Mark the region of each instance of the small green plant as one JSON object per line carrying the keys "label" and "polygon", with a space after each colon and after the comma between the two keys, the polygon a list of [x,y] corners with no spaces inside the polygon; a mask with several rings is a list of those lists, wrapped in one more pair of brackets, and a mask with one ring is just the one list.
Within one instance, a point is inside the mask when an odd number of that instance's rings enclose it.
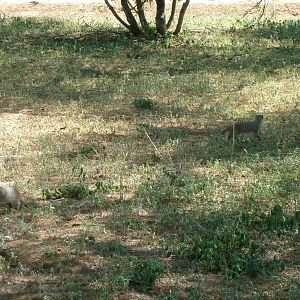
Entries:
{"label": "small green plant", "polygon": [[41,271],[44,272],[57,272],[55,273],[62,271],[64,267],[60,254],[58,252],[54,251],[55,252],[48,252],[43,254],[42,259],[43,263]]}
{"label": "small green plant", "polygon": [[105,182],[103,181],[97,181],[95,184],[97,191],[104,193],[108,193],[116,190],[117,188],[117,186],[110,180],[109,180]]}
{"label": "small green plant", "polygon": [[272,209],[268,215],[266,217],[264,221],[266,224],[268,229],[271,230],[278,232],[287,231],[297,227],[300,223],[300,212],[296,211],[294,215],[291,216],[285,213],[282,206],[278,204],[276,204]]}
{"label": "small green plant", "polygon": [[19,259],[14,252],[6,249],[2,249],[0,252],[0,271],[4,271],[10,269],[11,266],[15,266],[19,264]]}
{"label": "small green plant", "polygon": [[[199,223],[202,222],[202,228],[206,228],[204,232],[198,233],[195,226],[195,221],[190,221],[191,228],[195,228],[194,234],[189,235],[184,234],[182,239],[177,242],[177,246],[174,254],[179,257],[186,257],[192,260],[199,262],[202,267],[209,271],[224,273],[231,278],[236,278],[241,272],[251,277],[256,277],[261,274],[268,274],[280,272],[284,269],[284,262],[276,258],[271,259],[267,257],[266,251],[267,247],[264,243],[258,243],[254,241],[255,237],[253,234],[251,216],[242,211],[235,214],[239,217],[228,216],[224,214],[215,212],[206,216],[199,216]],[[186,223],[184,228],[189,228]]]}
{"label": "small green plant", "polygon": [[69,300],[82,300],[85,298],[83,294],[84,294],[84,289],[82,290],[80,286],[77,282],[71,281],[67,279],[64,279],[61,285],[62,288],[65,292],[65,298]]}
{"label": "small green plant", "polygon": [[275,205],[268,216],[266,221],[269,227],[270,228],[274,228],[282,227],[286,222],[286,217],[283,211],[283,209],[281,205]]}
{"label": "small green plant", "polygon": [[0,255],[0,269],[1,271],[5,269],[6,267],[6,262],[4,257]]}
{"label": "small green plant", "polygon": [[90,195],[95,193],[95,192],[91,190],[83,184],[65,184],[60,187],[56,189],[53,190],[45,189],[42,191],[43,197],[47,199],[47,200],[54,199],[69,198],[78,199],[82,199],[87,197]]}
{"label": "small green plant", "polygon": [[159,178],[159,180],[149,181],[139,187],[138,195],[144,202],[145,198],[150,206],[158,206],[156,207],[166,206],[172,203],[177,203],[178,205],[182,205],[185,203],[191,203],[197,199],[202,197],[204,193],[206,188],[210,185],[207,178],[201,176],[199,177],[191,177],[173,168],[163,169],[163,174]]}
{"label": "small green plant", "polygon": [[149,110],[153,109],[156,105],[156,104],[153,100],[145,98],[138,98],[133,101],[133,105],[138,109]]}
{"label": "small green plant", "polygon": [[138,263],[134,269],[131,276],[131,283],[138,286],[139,287],[144,290],[150,290],[154,285],[156,280],[166,273],[165,267],[160,263],[160,262],[153,258],[150,258]]}
{"label": "small green plant", "polygon": [[277,258],[278,257],[273,257],[272,259],[268,259],[265,254],[265,247],[263,244],[259,244],[254,242],[251,242],[249,252],[243,257],[243,261],[244,269],[247,275],[254,278],[261,274],[270,274],[283,271],[285,267],[284,261]]}
{"label": "small green plant", "polygon": [[135,218],[128,216],[124,216],[122,219],[123,225],[126,229],[137,230],[142,229],[147,227],[147,224],[145,220],[143,220]]}
{"label": "small green plant", "polygon": [[258,35],[259,35],[263,37],[277,40],[281,40],[288,39],[294,41],[299,41],[300,23],[300,21],[289,20],[275,21],[269,20],[265,22],[257,29]]}
{"label": "small green plant", "polygon": [[291,285],[288,292],[288,297],[285,299],[291,300],[295,300],[300,299],[300,285],[299,281],[295,280],[294,282],[294,279],[292,283],[291,281]]}
{"label": "small green plant", "polygon": [[121,255],[126,253],[124,246],[123,246],[121,241],[119,240],[113,240],[109,242],[107,246],[108,246],[108,251],[113,253],[115,255]]}
{"label": "small green plant", "polygon": [[79,152],[80,155],[85,157],[90,158],[94,156],[96,153],[97,155],[97,150],[91,145],[85,145],[83,146],[82,146]]}

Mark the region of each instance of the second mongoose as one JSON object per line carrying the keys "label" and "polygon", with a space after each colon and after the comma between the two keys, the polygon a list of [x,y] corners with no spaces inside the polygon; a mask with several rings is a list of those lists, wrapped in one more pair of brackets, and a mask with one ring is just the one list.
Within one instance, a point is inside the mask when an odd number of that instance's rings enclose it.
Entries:
{"label": "second mongoose", "polygon": [[7,205],[13,208],[18,209],[19,209],[22,204],[23,204],[22,197],[20,193],[16,188],[12,187],[0,187],[0,206],[5,206]]}
{"label": "second mongoose", "polygon": [[229,126],[222,132],[225,136],[225,138],[228,142],[229,139],[233,138],[233,133],[235,137],[236,136],[243,133],[252,133],[258,137],[259,139],[259,134],[263,121],[263,115],[257,115],[254,120],[255,121],[244,121],[236,122]]}

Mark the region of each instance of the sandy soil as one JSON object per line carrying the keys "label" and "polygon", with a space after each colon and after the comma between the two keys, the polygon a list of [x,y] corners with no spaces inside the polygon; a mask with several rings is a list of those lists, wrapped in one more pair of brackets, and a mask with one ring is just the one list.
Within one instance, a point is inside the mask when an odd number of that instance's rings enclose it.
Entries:
{"label": "sandy soil", "polygon": [[[10,2],[6,1],[0,0],[0,14],[3,14],[7,17],[11,16],[28,17],[45,17],[62,19],[71,18],[88,20],[91,19],[101,19],[109,17],[113,17],[104,3],[103,4],[87,3],[83,4],[78,2],[84,2],[81,0],[76,0],[78,4],[70,3],[40,3],[36,4],[28,3],[21,3],[17,4],[15,3],[5,4],[2,2]],[[214,2],[206,3],[192,3],[187,11],[187,15],[192,16],[202,15],[206,16],[211,14],[218,15],[223,15],[230,14],[238,16],[242,16],[245,12],[246,9],[252,7],[249,2],[245,1],[244,4],[238,3],[232,3],[226,5]],[[290,19],[298,18],[300,14],[300,4],[295,3],[285,4],[276,7],[277,14]]]}
{"label": "sandy soil", "polygon": [[[5,0],[0,0],[0,4],[16,4],[33,3],[37,3],[56,4],[95,4],[104,3],[104,0],[37,0]],[[191,0],[191,3],[197,3],[218,4],[223,4],[242,3],[247,4],[257,2],[254,0]],[[288,3],[300,3],[300,0],[277,0],[275,4]],[[271,0],[265,0],[271,3],[274,2]]]}

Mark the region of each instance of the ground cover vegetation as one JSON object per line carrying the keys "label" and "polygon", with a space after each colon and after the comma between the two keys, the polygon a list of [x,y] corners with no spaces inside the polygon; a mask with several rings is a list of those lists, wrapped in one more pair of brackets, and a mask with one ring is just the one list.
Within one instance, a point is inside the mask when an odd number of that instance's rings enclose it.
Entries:
{"label": "ground cover vegetation", "polygon": [[[299,86],[300,64],[300,38],[299,5],[277,6],[273,20],[257,23],[250,18],[240,19],[246,7],[210,5],[192,6],[186,17],[185,30],[181,36],[150,40],[132,38],[108,17],[109,13],[104,7],[84,6],[85,12],[92,12],[86,19],[75,18],[74,6],[3,6],[7,16],[0,24],[0,161],[1,182],[14,182],[29,203],[19,211],[2,209],[0,217],[0,299],[300,299],[299,267],[300,259],[299,235],[300,213],[300,93]],[[260,141],[250,135],[240,137],[233,145],[224,143],[221,131],[234,120],[254,117],[258,112],[265,115]]]}

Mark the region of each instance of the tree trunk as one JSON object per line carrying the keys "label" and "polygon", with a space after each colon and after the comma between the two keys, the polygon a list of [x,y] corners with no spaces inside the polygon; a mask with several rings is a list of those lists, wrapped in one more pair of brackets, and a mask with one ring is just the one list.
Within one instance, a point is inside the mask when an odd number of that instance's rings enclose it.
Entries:
{"label": "tree trunk", "polygon": [[149,25],[147,21],[144,13],[144,9],[143,6],[145,2],[143,3],[142,4],[142,0],[136,0],[137,9],[137,13],[139,17],[140,23],[143,29],[146,30],[149,28]]}
{"label": "tree trunk", "polygon": [[173,0],[172,3],[172,5],[170,17],[168,21],[166,26],[167,28],[168,30],[171,25],[173,21],[175,15],[176,5],[177,0]]}
{"label": "tree trunk", "polygon": [[[118,14],[112,5],[110,4],[110,0],[104,0],[107,6],[120,23],[130,31],[133,35],[138,36],[143,34],[143,32],[148,33],[150,26],[145,16],[144,6],[145,2],[153,0],[134,0],[136,6],[131,5],[130,0],[121,0],[121,5],[127,20],[123,20]],[[172,0],[172,4],[171,13],[167,23],[166,21],[165,8],[165,0],[156,0],[156,15],[155,20],[156,26],[156,30],[160,35],[164,36],[171,25],[174,19],[176,9],[176,5],[178,0]],[[177,25],[175,31],[172,33],[177,36],[181,30],[185,14],[191,0],[183,0],[185,1],[182,6],[180,11]],[[133,13],[136,13],[139,19],[138,21]]]}
{"label": "tree trunk", "polygon": [[181,9],[180,12],[177,25],[175,31],[174,30],[174,35],[178,35],[180,33],[183,22],[184,16],[188,7],[188,6],[190,2],[190,0],[186,0],[183,4]]}
{"label": "tree trunk", "polygon": [[165,35],[167,29],[166,26],[165,9],[165,0],[156,0],[157,7],[156,16],[156,29],[159,34],[164,35]]}
{"label": "tree trunk", "polygon": [[127,20],[130,25],[130,31],[131,31],[133,35],[140,35],[141,33],[141,31],[139,27],[133,14],[132,14],[131,10],[129,6],[128,0],[121,0],[121,4],[123,8]]}

